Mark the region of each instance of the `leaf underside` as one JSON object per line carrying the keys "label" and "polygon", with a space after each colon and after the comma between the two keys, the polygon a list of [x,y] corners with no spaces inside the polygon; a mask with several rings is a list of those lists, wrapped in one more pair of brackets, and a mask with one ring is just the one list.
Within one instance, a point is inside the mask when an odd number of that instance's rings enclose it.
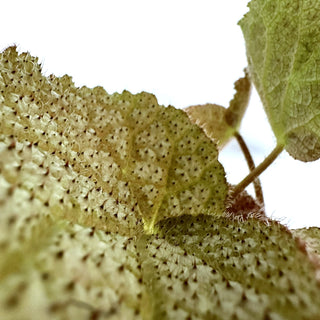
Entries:
{"label": "leaf underside", "polygon": [[109,95],[101,88],[75,88],[70,78],[43,77],[36,59],[27,54],[18,55],[14,47],[1,54],[0,104],[0,319],[265,319],[315,319],[320,312],[320,290],[316,276],[317,266],[310,261],[304,248],[284,226],[264,218],[231,219],[223,215],[227,189],[223,169],[217,160],[216,148],[200,129],[191,124],[183,111],[158,106],[154,96],[146,93],[135,95],[128,93]]}
{"label": "leaf underside", "polygon": [[294,235],[305,241],[306,245],[306,248],[309,254],[316,257],[319,261],[319,265],[320,263],[320,228],[318,227],[309,227],[311,228],[307,228],[297,229],[292,231]]}
{"label": "leaf underside", "polygon": [[280,145],[284,145],[289,154],[295,158],[304,161],[312,161],[320,158],[320,73],[319,69],[320,63],[320,2],[316,0],[252,0],[249,4],[250,10],[239,23],[242,29],[245,38],[250,75],[261,98],[270,123]]}
{"label": "leaf underside", "polygon": [[220,105],[212,104],[198,105],[187,107],[185,110],[193,123],[195,123],[202,128],[209,138],[217,143],[218,148],[221,149],[226,145],[239,129],[243,117],[248,105],[251,91],[251,83],[247,71],[245,71],[245,77],[241,78],[235,82],[235,88],[236,92],[227,109]]}

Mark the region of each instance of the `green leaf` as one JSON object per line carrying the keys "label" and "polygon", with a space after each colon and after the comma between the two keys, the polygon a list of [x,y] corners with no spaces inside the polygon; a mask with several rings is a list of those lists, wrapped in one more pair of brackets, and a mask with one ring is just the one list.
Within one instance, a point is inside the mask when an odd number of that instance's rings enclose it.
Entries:
{"label": "green leaf", "polygon": [[[320,265],[320,228],[318,227],[311,227],[309,228],[304,228],[292,230],[293,234],[301,239],[306,242],[305,243],[307,252],[310,253],[312,260],[315,256],[318,261],[319,267]],[[320,278],[320,274],[319,272],[319,276]]]}
{"label": "green leaf", "polygon": [[[52,76],[45,78],[42,74],[36,59],[25,53],[19,55],[12,46],[2,53],[0,85],[2,93],[0,99],[1,107],[0,132],[3,136],[3,153],[1,157],[8,167],[5,172],[14,171],[16,166],[23,170],[25,177],[18,174],[10,180],[11,188],[18,186],[37,197],[41,197],[65,217],[79,223],[94,225],[112,231],[119,230],[126,234],[131,233],[143,218],[145,229],[151,232],[155,223],[164,218],[188,213],[194,215],[204,213],[221,215],[225,208],[225,200],[227,192],[224,169],[217,159],[218,153],[213,142],[204,135],[200,128],[192,124],[185,113],[172,107],[159,106],[154,96],[144,92],[134,95],[126,91],[109,95],[100,87],[92,89],[75,87],[70,77],[66,76],[59,78]],[[38,191],[38,184],[43,183],[40,176],[45,173],[50,187]],[[19,156],[5,149],[9,144],[16,144],[19,151]],[[85,210],[86,214],[74,214],[76,209]],[[9,168],[11,159],[18,157],[12,164],[13,168]],[[39,163],[43,169],[37,170]]]}
{"label": "green leaf", "polygon": [[244,114],[247,108],[251,90],[251,83],[247,72],[245,72],[245,77],[241,78],[235,82],[235,86],[236,92],[227,109],[219,105],[213,104],[199,105],[191,106],[185,109],[192,122],[193,122],[200,126],[211,139],[217,143],[219,149],[222,149],[238,131]]}
{"label": "green leaf", "polygon": [[226,123],[225,118],[226,109],[222,106],[215,104],[206,104],[204,105],[196,105],[188,107],[185,110],[190,118],[190,120],[202,128],[208,137],[217,143],[218,148],[222,149],[225,144],[232,138],[235,130]]}
{"label": "green leaf", "polygon": [[242,29],[245,38],[250,74],[262,101],[270,123],[275,134],[279,145],[283,145],[290,155],[297,159],[304,161],[312,161],[320,158],[320,88],[319,75],[320,53],[320,2],[316,0],[252,0],[249,4],[250,10],[239,23]]}
{"label": "green leaf", "polygon": [[[15,48],[9,48],[0,57],[0,319],[12,320],[21,319],[191,319],[315,319],[320,312],[320,292],[316,274],[317,270],[301,245],[286,228],[262,215],[246,194],[229,204],[229,218],[222,215],[226,186],[223,169],[216,160],[217,152],[213,144],[200,129],[190,123],[184,112],[158,106],[153,95],[144,93],[133,95],[127,92],[109,95],[101,88],[76,88],[69,77],[43,77],[36,59],[27,54],[18,55]],[[152,199],[159,209],[147,208],[143,190],[150,183],[164,194],[161,199],[155,195]],[[179,167],[180,160],[187,156],[187,164]],[[145,231],[142,226],[141,218],[148,225]],[[156,176],[154,166],[161,168]],[[154,174],[151,181],[148,169]],[[159,183],[161,176],[167,183]],[[242,210],[244,202],[248,211]],[[154,234],[146,234],[151,228]]]}
{"label": "green leaf", "polygon": [[185,216],[168,220],[158,223],[158,236],[149,236],[147,250],[145,244],[137,247],[141,250],[143,279],[148,291],[155,301],[151,313],[157,319],[172,319],[192,317],[199,319],[298,319],[302,318],[311,319],[316,318],[320,311],[320,292],[315,270],[316,266],[308,262],[306,253],[289,231],[285,227],[274,221],[260,221],[255,219],[239,222],[221,217],[200,216],[196,217]]}

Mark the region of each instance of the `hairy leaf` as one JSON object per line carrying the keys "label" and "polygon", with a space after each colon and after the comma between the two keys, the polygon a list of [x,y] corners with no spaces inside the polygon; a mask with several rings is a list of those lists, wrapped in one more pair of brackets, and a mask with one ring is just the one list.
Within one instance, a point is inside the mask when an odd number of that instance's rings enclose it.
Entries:
{"label": "hairy leaf", "polygon": [[[274,318],[285,319],[314,319],[319,313],[320,289],[315,276],[316,268],[308,259],[306,253],[287,229],[275,222],[269,221],[269,225],[256,219],[241,222],[220,217],[200,215],[167,219],[156,226],[157,234],[130,237],[85,227],[65,221],[50,218],[40,219],[40,215],[29,216],[22,212],[23,221],[6,223],[11,232],[18,231],[19,224],[23,229],[20,234],[23,240],[7,246],[2,245],[2,255],[7,259],[1,259],[0,319],[102,319],[106,318],[117,319],[237,319],[241,320]],[[44,204],[41,211],[47,212]]]}
{"label": "hairy leaf", "polygon": [[[10,182],[38,195],[38,185],[34,185],[33,180],[40,174],[36,170],[34,162],[41,163],[52,190],[46,187],[43,192],[50,206],[56,205],[64,214],[81,223],[89,216],[98,227],[104,226],[109,230],[132,230],[142,217],[146,229],[152,231],[153,225],[160,219],[185,213],[196,215],[200,213],[220,214],[224,211],[227,187],[223,168],[217,159],[218,153],[213,142],[208,139],[197,126],[192,124],[185,113],[172,107],[159,106],[155,97],[147,92],[133,95],[125,91],[121,94],[108,95],[101,87],[92,89],[75,87],[70,77],[57,78],[53,76],[46,78],[42,75],[36,59],[25,53],[18,56],[15,47],[10,47],[1,55],[1,119],[1,133],[7,136],[5,145],[19,143],[20,156],[4,153],[1,160],[10,164],[9,158],[18,157],[13,165],[26,172],[22,181],[14,179]],[[71,211],[75,207],[86,211],[86,218],[81,215],[76,217]],[[36,175],[28,180],[27,173]],[[71,208],[69,213],[64,211],[66,207]],[[37,159],[32,157],[38,152]],[[54,188],[58,189],[59,193],[54,192]],[[67,190],[67,196],[63,191]]]}
{"label": "hairy leaf", "polygon": [[188,107],[185,110],[192,121],[201,127],[209,137],[217,143],[219,149],[222,149],[229,141],[239,129],[241,121],[248,105],[251,89],[251,83],[246,71],[245,77],[241,78],[235,82],[235,86],[236,92],[227,109],[219,105],[214,104],[198,105]]}
{"label": "hairy leaf", "polygon": [[[109,95],[101,88],[75,88],[70,78],[43,77],[36,59],[27,54],[18,55],[15,48],[9,48],[1,55],[0,106],[0,320],[95,319],[315,319],[320,312],[320,290],[316,275],[320,268],[310,260],[302,244],[287,229],[276,222],[267,219],[245,194],[228,205],[228,216],[221,215],[227,189],[222,168],[216,159],[217,152],[213,144],[200,129],[190,123],[184,112],[158,106],[153,95],[144,93],[133,95],[127,92]],[[141,218],[148,227],[143,229]]]}
{"label": "hairy leaf", "polygon": [[270,123],[280,145],[284,146],[291,156],[302,161],[311,161],[320,158],[320,84],[319,75],[320,53],[320,2],[316,0],[252,0],[249,5],[250,10],[240,22],[246,43],[248,61],[250,74],[261,98]]}
{"label": "hairy leaf", "polygon": [[[292,231],[294,235],[305,241],[307,251],[311,257],[312,260],[316,259],[317,262],[320,267],[320,228],[318,227],[311,227],[309,228],[305,228],[293,230]],[[320,271],[318,275],[318,276],[320,280]]]}
{"label": "hairy leaf", "polygon": [[241,222],[218,217],[202,216],[195,217],[185,216],[167,220],[159,223],[157,237],[149,236],[147,251],[141,246],[143,260],[142,267],[144,282],[156,301],[153,305],[152,313],[156,319],[169,318],[169,319],[186,318],[191,316],[200,319],[312,319],[320,313],[320,295],[319,284],[315,277],[316,266],[306,261],[306,253],[288,230],[276,222],[270,220],[267,224],[254,218]]}

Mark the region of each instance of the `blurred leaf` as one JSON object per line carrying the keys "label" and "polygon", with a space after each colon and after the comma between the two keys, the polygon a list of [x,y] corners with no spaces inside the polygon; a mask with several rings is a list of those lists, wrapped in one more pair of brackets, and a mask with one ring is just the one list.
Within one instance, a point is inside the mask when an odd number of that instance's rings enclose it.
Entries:
{"label": "blurred leaf", "polygon": [[[304,228],[292,230],[293,234],[303,240],[306,244],[306,249],[308,253],[312,256],[313,256],[317,257],[319,265],[320,267],[320,228],[318,227],[311,227],[309,228]],[[320,272],[319,274],[319,280],[320,278]]]}
{"label": "blurred leaf", "polygon": [[233,135],[235,130],[227,124],[225,119],[226,109],[222,106],[214,104],[207,104],[203,105],[199,105],[191,106],[185,109],[191,120],[193,122],[203,129],[207,136],[217,143],[218,148],[222,149],[225,144],[231,139]]}
{"label": "blurred leaf", "polygon": [[229,108],[225,108],[219,105],[211,104],[191,106],[185,109],[192,122],[193,122],[202,128],[209,137],[217,143],[219,149],[222,149],[229,141],[239,129],[241,121],[248,105],[251,89],[251,84],[247,73],[246,71],[245,77],[241,78],[235,82],[235,86],[236,92],[233,99],[230,102]]}
{"label": "blurred leaf", "polygon": [[280,145],[284,145],[289,154],[295,158],[304,161],[312,161],[320,158],[320,98],[319,94],[320,90],[319,72],[320,58],[320,2],[316,0],[252,0],[249,4],[250,10],[239,23],[245,37],[250,74],[261,98],[270,123]]}
{"label": "blurred leaf", "polygon": [[249,101],[251,92],[251,82],[247,71],[245,68],[245,76],[239,79],[235,82],[234,87],[236,91],[233,98],[230,102],[229,106],[226,111],[225,116],[225,120],[228,125],[238,131],[245,112],[248,106]]}

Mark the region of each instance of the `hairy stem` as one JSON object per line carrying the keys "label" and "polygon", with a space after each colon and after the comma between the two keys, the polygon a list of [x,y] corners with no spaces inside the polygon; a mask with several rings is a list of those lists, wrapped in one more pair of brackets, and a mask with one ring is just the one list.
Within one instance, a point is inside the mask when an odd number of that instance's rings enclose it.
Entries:
{"label": "hairy stem", "polygon": [[[255,169],[255,165],[253,159],[249,150],[243,138],[240,134],[241,133],[235,132],[235,137],[243,153],[250,171],[251,172]],[[256,197],[256,199],[263,207],[264,205],[264,201],[262,189],[259,177],[257,176],[253,181],[254,188]]]}
{"label": "hairy stem", "polygon": [[265,159],[265,160],[252,171],[237,185],[233,191],[233,197],[235,197],[242,191],[260,175],[265,169],[269,167],[282,151],[283,151],[284,147],[283,145],[277,145],[273,150]]}

